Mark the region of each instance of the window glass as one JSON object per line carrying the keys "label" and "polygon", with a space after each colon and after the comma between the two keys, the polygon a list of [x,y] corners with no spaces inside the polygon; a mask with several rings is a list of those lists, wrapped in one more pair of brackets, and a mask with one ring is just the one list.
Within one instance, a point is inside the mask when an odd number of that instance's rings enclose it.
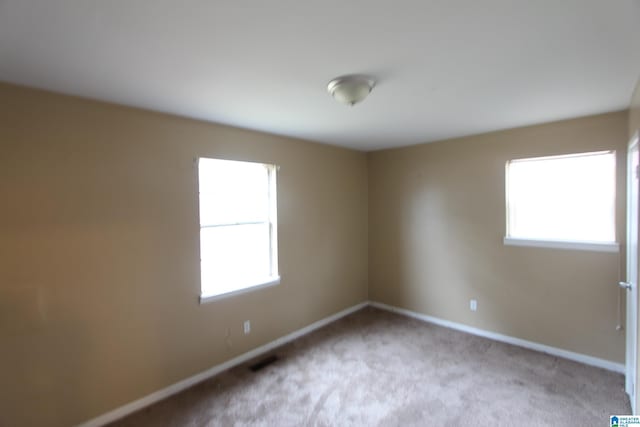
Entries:
{"label": "window glass", "polygon": [[507,163],[507,237],[529,239],[584,242],[596,242],[609,243],[615,241],[615,182],[616,176],[614,152],[600,152],[561,156],[513,160]]}
{"label": "window glass", "polygon": [[266,164],[201,158],[199,162],[200,239],[201,277],[201,296],[209,297],[258,286],[279,279],[277,268],[277,238],[275,166]]}

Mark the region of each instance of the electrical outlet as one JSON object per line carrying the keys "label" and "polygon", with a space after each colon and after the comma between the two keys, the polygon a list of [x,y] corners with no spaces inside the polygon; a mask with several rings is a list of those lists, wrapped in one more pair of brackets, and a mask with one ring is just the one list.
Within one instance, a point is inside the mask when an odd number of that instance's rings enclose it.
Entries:
{"label": "electrical outlet", "polygon": [[251,327],[250,320],[245,320],[243,326],[244,334],[249,334],[251,330]]}
{"label": "electrical outlet", "polygon": [[470,302],[470,310],[475,312],[476,310],[477,312],[477,300],[473,299],[471,299]]}

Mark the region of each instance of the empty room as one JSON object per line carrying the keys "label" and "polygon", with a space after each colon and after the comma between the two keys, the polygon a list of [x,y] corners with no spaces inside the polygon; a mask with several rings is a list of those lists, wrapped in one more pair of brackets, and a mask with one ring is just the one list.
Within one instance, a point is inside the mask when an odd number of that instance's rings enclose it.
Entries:
{"label": "empty room", "polygon": [[476,1],[195,1],[0,0],[0,427],[255,426],[627,426],[638,425],[638,290],[640,75],[640,0]]}

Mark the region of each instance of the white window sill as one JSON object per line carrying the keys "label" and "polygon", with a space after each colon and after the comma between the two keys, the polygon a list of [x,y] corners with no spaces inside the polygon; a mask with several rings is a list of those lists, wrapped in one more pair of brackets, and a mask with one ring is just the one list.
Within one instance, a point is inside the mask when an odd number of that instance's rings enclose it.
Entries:
{"label": "white window sill", "polygon": [[613,243],[590,242],[570,241],[565,241],[543,240],[518,238],[508,237],[504,237],[504,245],[511,246],[537,247],[544,248],[564,249],[573,250],[604,252],[610,252],[615,253],[619,252],[619,243]]}
{"label": "white window sill", "polygon": [[280,284],[280,276],[276,276],[268,279],[269,280],[235,290],[221,293],[217,294],[201,294],[200,299],[200,304],[203,304],[231,297],[245,293],[254,291],[260,289],[273,286]]}

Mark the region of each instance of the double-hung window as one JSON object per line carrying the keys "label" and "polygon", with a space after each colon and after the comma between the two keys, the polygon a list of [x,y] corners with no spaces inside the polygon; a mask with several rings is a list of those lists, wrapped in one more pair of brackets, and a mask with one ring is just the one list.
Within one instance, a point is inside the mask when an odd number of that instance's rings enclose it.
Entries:
{"label": "double-hung window", "polygon": [[546,157],[519,159],[509,161],[506,165],[506,208],[507,228],[505,244],[531,246],[542,246],[573,249],[613,251],[617,251],[615,223],[616,203],[616,163],[614,150]]}
{"label": "double-hung window", "polygon": [[235,293],[256,287],[270,285],[279,283],[277,252],[277,234],[276,165],[205,158],[200,158],[198,164],[200,215],[201,300],[213,299],[222,295]]}

